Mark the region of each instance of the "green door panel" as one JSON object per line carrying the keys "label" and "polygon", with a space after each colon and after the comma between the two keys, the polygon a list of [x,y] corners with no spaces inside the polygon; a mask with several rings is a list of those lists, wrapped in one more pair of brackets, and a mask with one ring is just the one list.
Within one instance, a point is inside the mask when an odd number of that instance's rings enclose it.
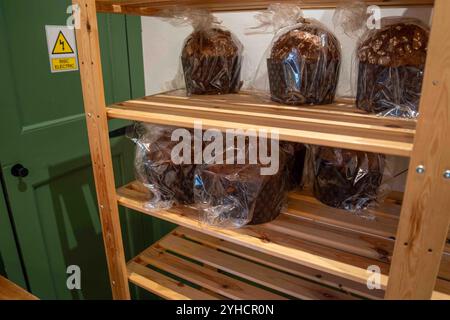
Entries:
{"label": "green door panel", "polygon": [[0,253],[0,276],[4,276],[4,277],[8,276],[6,274],[6,272],[2,256]]}
{"label": "green door panel", "polygon": [[[67,17],[66,10],[71,0],[15,0],[0,2],[0,84],[2,95],[0,106],[0,160],[18,242],[31,292],[43,299],[107,299],[111,297],[91,168],[79,72],[50,74],[44,25],[65,25]],[[106,99],[108,103],[120,101],[143,95],[142,51],[140,41],[140,19],[116,15],[99,15],[99,21]],[[121,209],[121,217],[127,258],[136,254],[161,234],[162,227],[155,227],[148,217]],[[133,145],[122,137],[111,140],[113,160],[117,186],[133,180]],[[81,269],[81,290],[69,291],[66,285],[66,270],[69,265],[78,265]],[[10,173],[11,167],[18,162],[30,170],[26,178],[13,177]],[[4,268],[9,273],[2,247],[0,247]],[[126,122],[116,121],[111,124],[111,129],[121,126]],[[0,220],[6,214],[0,206]]]}
{"label": "green door panel", "polygon": [[16,241],[15,241],[13,229],[8,212],[4,195],[4,190],[2,185],[0,185],[0,275],[6,276],[9,279],[23,287],[27,287],[20,259],[19,252]]}

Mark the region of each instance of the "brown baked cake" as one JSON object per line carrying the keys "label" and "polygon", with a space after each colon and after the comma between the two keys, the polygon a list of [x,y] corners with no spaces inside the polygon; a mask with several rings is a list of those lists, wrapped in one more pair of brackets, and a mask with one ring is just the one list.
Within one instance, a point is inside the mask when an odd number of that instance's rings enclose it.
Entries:
{"label": "brown baked cake", "polygon": [[267,61],[271,97],[274,101],[290,105],[315,104],[327,104],[333,102],[338,81],[341,56],[339,42],[333,34],[311,21],[305,20],[304,23],[280,36],[273,45],[270,57]]}
{"label": "brown baked cake", "polygon": [[370,113],[381,113],[392,116],[415,117],[418,111],[428,44],[429,32],[418,23],[408,22],[399,22],[370,33],[368,37],[358,48],[357,55],[359,62],[358,72],[357,107]]}
{"label": "brown baked cake", "polygon": [[236,93],[240,90],[241,84],[240,76],[242,56],[242,44],[228,31],[217,28],[196,31],[189,36],[182,51],[182,61],[187,91],[188,94],[219,94]]}
{"label": "brown baked cake", "polygon": [[304,144],[282,141],[280,141],[280,147],[287,155],[287,166],[286,168],[288,172],[288,189],[293,190],[301,186],[302,182],[306,153],[306,147]]}
{"label": "brown baked cake", "polygon": [[260,165],[208,165],[198,173],[196,182],[201,181],[201,185],[198,185],[195,190],[196,196],[203,201],[203,207],[206,212],[204,217],[205,222],[212,225],[241,227],[247,224],[258,224],[267,222],[276,218],[280,213],[284,201],[285,193],[281,190],[285,190],[286,182],[282,172],[272,176],[260,176]]}
{"label": "brown baked cake", "polygon": [[137,148],[135,164],[138,180],[144,184],[153,194],[153,198],[150,203],[153,207],[168,207],[174,204],[190,204],[194,203],[193,192],[194,175],[196,166],[192,164],[174,164],[171,159],[171,154],[172,148],[179,142],[175,141],[171,141],[171,134],[175,128],[166,126],[147,125],[143,125],[144,132],[137,144]]}
{"label": "brown baked cake", "polygon": [[322,147],[318,147],[313,154],[314,176],[314,196],[323,203],[330,206],[347,210],[354,211],[366,208],[377,200],[378,194],[378,190],[382,182],[385,164],[385,156],[380,154],[334,148]]}
{"label": "brown baked cake", "polygon": [[[197,167],[194,192],[196,202],[204,211],[203,218],[204,222],[211,225],[226,227],[241,227],[245,225],[250,225],[266,223],[276,218],[280,213],[286,199],[287,192],[292,186],[289,174],[293,155],[289,149],[280,146],[279,171],[273,175],[261,175],[260,170],[262,166],[258,164],[232,165],[222,164],[214,164]],[[302,171],[303,167],[297,169]]]}

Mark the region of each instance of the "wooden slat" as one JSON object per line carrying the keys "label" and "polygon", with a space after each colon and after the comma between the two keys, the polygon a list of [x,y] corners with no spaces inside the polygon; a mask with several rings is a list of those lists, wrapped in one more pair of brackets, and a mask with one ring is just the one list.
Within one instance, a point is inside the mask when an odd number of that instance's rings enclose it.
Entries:
{"label": "wooden slat", "polygon": [[[420,114],[406,188],[390,275],[389,287],[385,296],[389,299],[427,299],[431,297],[440,268],[441,261],[450,222],[450,180],[444,180],[443,173],[446,169],[450,169],[450,153],[448,149],[450,142],[450,40],[448,12],[450,12],[450,0],[437,0],[435,7],[431,32],[420,107]],[[416,173],[415,168],[422,164],[425,168],[425,174]]]}
{"label": "wooden slat", "polygon": [[218,300],[228,300],[227,298],[216,293],[212,291],[205,288],[200,288],[201,291],[207,293],[207,294],[212,296],[216,298]]}
{"label": "wooden slat", "polygon": [[[262,10],[267,8],[274,1],[258,0],[249,0],[241,1],[237,0],[215,1],[193,0],[113,0],[97,0],[97,8],[98,12],[127,14],[136,15],[157,15],[161,10],[172,7],[176,5],[187,6],[194,8],[206,9],[214,11],[232,11],[255,10]],[[367,0],[367,4],[373,4],[381,6],[390,6],[394,7],[409,6],[417,6],[432,5],[434,0],[395,0],[373,1]],[[317,0],[303,0],[301,3],[303,9],[313,9],[334,8],[341,1]],[[277,2],[292,3],[298,3],[298,1],[288,0],[282,0]]]}
{"label": "wooden slat", "polygon": [[97,16],[95,5],[95,0],[73,0],[74,5],[80,6],[80,28],[76,30],[76,34],[84,103],[93,171],[104,243],[113,297],[117,299],[130,300],[130,296],[125,257],[123,246],[120,221],[117,203],[115,197],[115,186],[114,175],[108,130],[108,123],[104,90],[100,52]]}
{"label": "wooden slat", "polygon": [[332,104],[327,105],[309,106],[290,106],[266,101],[266,99],[257,97],[246,91],[237,94],[221,95],[195,95],[187,97],[184,90],[178,90],[163,94],[159,94],[127,102],[133,104],[150,105],[177,108],[193,109],[207,111],[239,113],[243,115],[251,113],[251,115],[258,114],[268,117],[275,115],[279,117],[281,109],[285,118],[297,120],[298,117],[333,123],[338,121],[344,124],[351,123],[355,126],[359,126],[363,128],[371,128],[383,131],[390,130],[394,132],[401,132],[409,134],[413,134],[416,126],[416,121],[408,119],[384,118],[377,117],[356,108],[354,99],[339,100]]}
{"label": "wooden slat", "polygon": [[432,295],[431,300],[441,300],[448,301],[450,300],[450,296],[449,294],[445,294],[441,292],[433,291]]}
{"label": "wooden slat", "polygon": [[129,281],[167,300],[216,300],[216,297],[213,296],[199,290],[195,289],[161,274],[142,265],[133,261],[127,264],[128,270]]}
{"label": "wooden slat", "polygon": [[382,208],[375,210],[368,210],[367,215],[373,216],[373,219],[366,219],[342,210],[326,207],[310,194],[306,194],[295,192],[290,194],[288,206],[290,210],[285,210],[286,213],[322,223],[341,227],[387,238],[395,238],[398,222],[398,217],[396,218],[391,215],[379,214],[384,209],[389,209],[394,212],[400,213],[400,205],[387,203],[382,205]]}
{"label": "wooden slat", "polygon": [[259,284],[272,289],[300,299],[341,300],[350,300],[354,299],[352,296],[335,290],[329,289],[321,285],[310,282],[248,261],[226,254],[178,237],[170,235],[159,241],[159,245],[166,249],[211,266],[226,272]]}
{"label": "wooden slat", "polygon": [[169,254],[157,248],[150,248],[140,255],[140,259],[146,263],[154,266],[190,282],[217,293],[228,298],[236,300],[286,300],[286,298],[238,280],[232,278],[212,270]]}
{"label": "wooden slat", "polygon": [[[359,255],[380,261],[390,263],[393,254],[394,240],[377,236],[372,234],[361,233],[353,229],[344,229],[329,225],[325,225],[317,223],[282,215],[282,216],[266,226],[267,229],[274,230],[289,236],[330,247]],[[450,280],[450,256],[447,252],[442,255],[441,267],[439,273],[439,277]]]}
{"label": "wooden slat", "polygon": [[[412,149],[412,143],[415,132],[415,121],[400,119],[388,119],[362,113],[357,111],[353,105],[337,103],[327,106],[315,107],[294,107],[284,106],[271,102],[264,102],[260,98],[243,93],[234,95],[224,95],[220,98],[207,96],[184,97],[177,91],[171,93],[155,95],[110,106],[107,111],[109,117],[185,127],[194,127],[195,121],[201,121],[204,129],[212,128],[222,130],[232,129],[255,130],[262,129],[279,132],[280,139],[291,141],[361,150],[403,156],[409,156]],[[342,112],[335,108],[337,104],[341,107]]]}
{"label": "wooden slat", "polygon": [[33,295],[12,282],[5,278],[1,276],[0,277],[0,300],[38,300],[38,298]]}
{"label": "wooden slat", "polygon": [[275,110],[268,111],[252,110],[248,107],[243,110],[234,110],[230,108],[220,108],[214,105],[203,107],[198,103],[191,103],[187,106],[183,105],[177,101],[177,104],[168,103],[166,98],[166,102],[157,102],[153,101],[149,103],[137,100],[120,104],[119,108],[123,110],[134,110],[149,111],[160,114],[165,113],[168,117],[180,115],[203,121],[203,122],[218,119],[226,119],[227,122],[240,123],[253,123],[257,117],[261,126],[265,126],[269,128],[277,128],[292,129],[301,128],[305,131],[307,130],[312,131],[316,130],[322,133],[333,134],[338,127],[341,135],[354,135],[363,138],[371,138],[375,135],[382,135],[385,139],[400,140],[405,141],[413,136],[414,130],[373,125],[352,121],[340,121],[324,119],[318,119],[318,117],[299,116],[297,111],[297,115],[286,115],[287,112],[280,113]]}
{"label": "wooden slat", "polygon": [[389,263],[391,258],[391,254],[393,250],[394,241],[389,239],[345,229],[335,227],[330,225],[326,225],[290,216],[282,215],[265,227],[270,230],[275,230],[288,236],[300,239],[345,251],[380,261]]}
{"label": "wooden slat", "polygon": [[369,290],[366,284],[362,284],[342,278],[314,269],[266,254],[217,238],[209,236],[199,232],[182,227],[178,227],[174,233],[181,236],[197,241],[212,247],[255,262],[304,278],[332,287],[364,297],[372,299],[382,299],[384,296],[384,291],[380,290]]}
{"label": "wooden slat", "polygon": [[432,299],[437,300],[450,300],[450,281],[443,280],[441,279],[437,279],[436,283],[435,290],[433,293]]}
{"label": "wooden slat", "polygon": [[[285,214],[291,215],[314,221],[360,232],[387,238],[395,240],[399,219],[403,194],[392,194],[377,208],[367,210],[366,214],[367,218],[362,217],[354,214],[350,214],[346,211],[325,206],[308,191],[290,193],[288,205],[289,209],[284,211]],[[450,230],[449,228],[445,252],[450,253]],[[399,199],[394,198],[399,196]]]}

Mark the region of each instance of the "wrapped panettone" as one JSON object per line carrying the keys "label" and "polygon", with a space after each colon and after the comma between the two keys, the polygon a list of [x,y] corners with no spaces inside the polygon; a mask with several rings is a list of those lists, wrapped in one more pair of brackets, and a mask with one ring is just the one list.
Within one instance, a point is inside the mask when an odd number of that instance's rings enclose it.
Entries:
{"label": "wrapped panettone", "polygon": [[303,18],[297,25],[284,33],[273,43],[270,56],[267,60],[267,65],[271,97],[273,101],[291,105],[300,105],[307,104],[312,105],[333,103],[338,82],[341,59],[340,45],[336,37],[317,22]]}
{"label": "wrapped panettone", "polygon": [[151,191],[153,197],[147,205],[153,208],[169,208],[176,204],[190,204],[194,203],[193,189],[195,168],[195,164],[175,164],[172,160],[171,153],[178,141],[171,141],[172,132],[177,128],[173,127],[147,124],[138,124],[136,135],[134,139],[136,146],[135,167],[137,179]]}
{"label": "wrapped panettone", "polygon": [[358,66],[358,77],[356,107],[371,113],[392,116],[414,118],[418,115],[418,111],[426,59],[429,34],[428,28],[418,21],[413,19],[397,18],[399,19],[387,19],[383,21],[384,26],[379,30],[370,30],[364,37],[357,50]]}
{"label": "wrapped panettone", "polygon": [[312,151],[312,155],[314,179],[314,196],[323,203],[330,206],[351,211],[358,211],[366,208],[373,204],[377,201],[379,194],[379,189],[382,183],[385,166],[385,156],[380,154],[326,147],[319,147],[315,146]]}
{"label": "wrapped panettone", "polygon": [[182,62],[187,90],[188,94],[218,94],[237,93],[241,86],[240,74],[241,70],[242,52],[242,44],[228,31],[215,27],[209,26],[209,27],[194,31],[187,39],[182,52]]}
{"label": "wrapped panettone", "polygon": [[[222,26],[220,21],[208,11],[200,9],[193,9],[188,7],[178,6],[171,7],[173,8],[163,10],[159,15],[174,26],[189,26],[193,28],[193,32],[185,39],[182,49],[181,56],[181,60],[187,95],[197,94],[198,95],[206,94],[210,95],[219,94],[237,93],[240,89],[242,85],[241,76],[240,76],[243,57],[243,45],[236,36]],[[177,78],[174,82],[176,89],[182,87]]]}
{"label": "wrapped panettone", "polygon": [[247,225],[264,223],[275,219],[280,213],[285,198],[286,178],[282,171],[275,175],[269,176],[261,176],[259,165],[208,165],[199,170],[196,182],[201,180],[201,184],[196,187],[196,195],[201,203],[204,211],[203,222],[207,224],[225,227],[240,227]]}
{"label": "wrapped panettone", "polygon": [[304,169],[305,165],[307,148],[304,144],[282,141],[280,141],[280,147],[287,156],[287,169],[289,173],[288,178],[288,189],[293,190],[301,186],[302,184]]}
{"label": "wrapped panettone", "polygon": [[338,39],[322,24],[318,21],[310,18],[305,18],[300,4],[288,3],[274,3],[269,5],[268,9],[255,15],[255,19],[260,23],[253,27],[254,33],[271,31],[275,34],[270,44],[265,52],[253,78],[249,83],[249,89],[258,95],[276,102],[291,105],[308,105],[325,104],[333,102],[337,88],[341,59],[341,49]]}
{"label": "wrapped panettone", "polygon": [[[286,200],[287,193],[292,186],[291,178],[292,160],[295,148],[290,148],[280,145],[278,170],[274,174],[266,175],[261,174],[262,165],[258,164],[207,164],[196,169],[195,184],[195,199],[202,212],[201,220],[206,224],[223,227],[238,228],[247,225],[262,224],[273,220],[280,214]],[[294,168],[302,172],[304,168]]]}

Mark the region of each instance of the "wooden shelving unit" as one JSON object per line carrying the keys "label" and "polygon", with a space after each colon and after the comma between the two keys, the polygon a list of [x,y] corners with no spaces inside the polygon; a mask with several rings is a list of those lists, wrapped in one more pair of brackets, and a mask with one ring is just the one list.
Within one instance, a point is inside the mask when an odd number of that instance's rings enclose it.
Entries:
{"label": "wooden shelving unit", "polygon": [[[383,299],[450,299],[450,255],[449,234],[450,180],[444,178],[443,172],[450,167],[450,153],[446,149],[450,142],[450,35],[447,31],[450,25],[445,13],[450,11],[450,3],[444,0],[428,1],[367,1],[378,5],[393,6],[435,5],[434,16],[421,103],[421,114],[418,121],[380,118],[357,111],[351,101],[338,101],[331,105],[313,107],[293,107],[265,102],[244,92],[236,95],[187,97],[178,91],[166,93],[106,106],[104,96],[96,12],[148,15],[155,15],[162,9],[173,6],[175,1],[130,0],[126,1],[74,0],[81,8],[81,27],[77,32],[77,38],[88,130],[105,245],[114,299],[129,299],[129,281],[167,299],[284,299],[289,298],[312,299],[353,299],[364,298]],[[405,195],[392,194],[381,207],[371,211],[374,219],[365,219],[323,205],[306,192],[290,193],[288,209],[272,223],[232,230],[200,225],[195,208],[179,206],[168,210],[155,210],[144,206],[150,195],[137,182],[115,189],[108,134],[108,120],[116,118],[187,127],[193,127],[196,121],[201,121],[203,128],[232,129],[276,129],[283,140],[383,153],[412,158]],[[119,205],[178,224],[177,229],[126,264],[118,214]],[[265,8],[271,1],[186,1],[176,2],[217,11],[232,10],[248,10]],[[369,290],[366,285],[370,266],[379,266],[381,273],[381,290]],[[335,6],[337,1],[306,1],[306,8],[326,8]],[[417,165],[425,166],[425,173],[416,172]]]}

